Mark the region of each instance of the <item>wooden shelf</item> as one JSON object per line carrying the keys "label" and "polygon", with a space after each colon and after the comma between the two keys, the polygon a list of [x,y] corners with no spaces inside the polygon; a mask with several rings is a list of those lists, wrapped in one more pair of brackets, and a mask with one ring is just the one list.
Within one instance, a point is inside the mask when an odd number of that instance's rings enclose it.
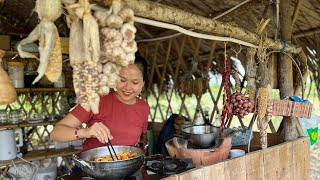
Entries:
{"label": "wooden shelf", "polygon": [[16,128],[31,127],[40,126],[53,125],[58,124],[56,123],[60,121],[59,120],[53,121],[44,120],[43,122],[35,123],[30,123],[27,121],[23,121],[16,124],[8,123],[0,123],[0,128]]}
{"label": "wooden shelf", "polygon": [[[10,59],[16,56],[18,53],[17,51],[6,51],[5,54],[4,58],[6,58]],[[30,58],[20,58],[20,56],[19,56],[14,59],[24,59],[28,60],[37,61],[36,59]],[[62,55],[63,58],[68,58],[68,54],[64,53]],[[38,57],[39,57],[39,53],[30,53],[36,55]]]}
{"label": "wooden shelf", "polygon": [[[71,148],[66,148],[64,149],[54,149],[36,150],[32,151],[25,154],[22,158],[23,158],[28,161],[40,160],[49,158],[53,158],[63,156],[69,156],[75,154],[80,153],[82,150]],[[11,165],[13,161],[9,160],[5,160],[7,161],[0,161],[0,166],[4,166]],[[13,159],[14,163],[21,163],[26,162],[19,158]]]}
{"label": "wooden shelf", "polygon": [[63,92],[69,90],[69,88],[16,88],[16,92],[19,93],[23,93],[38,92]]}

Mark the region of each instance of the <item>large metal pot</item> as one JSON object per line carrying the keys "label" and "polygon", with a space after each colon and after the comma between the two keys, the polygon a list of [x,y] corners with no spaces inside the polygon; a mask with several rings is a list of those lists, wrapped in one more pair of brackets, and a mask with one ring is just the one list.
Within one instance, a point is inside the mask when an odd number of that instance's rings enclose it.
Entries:
{"label": "large metal pot", "polygon": [[121,179],[130,176],[139,170],[143,164],[145,151],[137,147],[131,146],[118,146],[113,146],[116,153],[121,153],[126,152],[133,153],[137,153],[136,157],[125,160],[120,160],[104,162],[98,162],[92,161],[97,157],[108,155],[109,151],[107,146],[99,147],[83,151],[79,155],[72,158],[77,166],[81,168],[86,174],[94,178],[99,179]]}
{"label": "large metal pot", "polygon": [[201,125],[199,126],[193,126],[187,127],[182,129],[183,134],[187,140],[195,146],[199,148],[208,148],[213,146],[215,142],[215,140],[219,137],[220,131],[218,127],[211,126],[207,125]]}

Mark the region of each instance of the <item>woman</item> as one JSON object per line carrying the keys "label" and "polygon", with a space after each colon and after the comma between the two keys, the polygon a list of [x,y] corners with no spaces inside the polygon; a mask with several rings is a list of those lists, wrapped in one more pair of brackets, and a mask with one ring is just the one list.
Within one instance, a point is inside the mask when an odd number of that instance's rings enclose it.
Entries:
{"label": "woman", "polygon": [[[141,93],[141,92],[146,80],[147,72],[147,62],[140,56],[136,56],[135,63],[122,68],[119,75],[121,80],[116,87],[117,91],[111,91],[108,95],[100,97],[99,114],[94,114],[86,111],[81,105],[77,105],[70,113],[59,122],[56,125],[50,135],[51,139],[64,142],[80,139],[85,139],[83,149],[88,149],[105,145],[108,141],[109,138],[114,145],[134,145],[138,143],[142,133],[145,141],[148,122],[148,116],[150,109],[149,105],[144,101],[136,97]],[[82,123],[86,123],[89,128],[80,128]]]}

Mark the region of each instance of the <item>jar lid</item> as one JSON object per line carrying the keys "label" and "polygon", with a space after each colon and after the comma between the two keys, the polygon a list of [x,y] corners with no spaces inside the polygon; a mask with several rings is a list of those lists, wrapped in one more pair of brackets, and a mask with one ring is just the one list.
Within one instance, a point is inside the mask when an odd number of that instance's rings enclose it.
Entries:
{"label": "jar lid", "polygon": [[21,62],[17,61],[10,61],[6,63],[9,65],[25,65]]}

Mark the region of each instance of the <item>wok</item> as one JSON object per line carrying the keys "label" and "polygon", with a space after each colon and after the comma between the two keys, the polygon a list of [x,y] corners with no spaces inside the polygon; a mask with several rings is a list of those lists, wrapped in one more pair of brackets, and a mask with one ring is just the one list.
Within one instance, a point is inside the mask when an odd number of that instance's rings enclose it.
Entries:
{"label": "wok", "polygon": [[97,157],[105,156],[110,154],[107,146],[99,147],[83,151],[77,156],[75,154],[72,158],[76,165],[82,169],[86,174],[94,178],[99,179],[121,179],[130,176],[139,170],[143,164],[144,160],[145,150],[141,149],[137,147],[132,146],[114,145],[114,149],[117,154],[125,152],[133,153],[137,153],[137,156],[129,159],[123,160],[110,161],[102,162],[96,162],[93,160]]}
{"label": "wok", "polygon": [[206,125],[201,125],[199,126],[193,126],[187,127],[182,129],[183,134],[188,141],[199,148],[208,148],[213,146],[215,142],[215,140],[219,137],[220,131],[218,127]]}

